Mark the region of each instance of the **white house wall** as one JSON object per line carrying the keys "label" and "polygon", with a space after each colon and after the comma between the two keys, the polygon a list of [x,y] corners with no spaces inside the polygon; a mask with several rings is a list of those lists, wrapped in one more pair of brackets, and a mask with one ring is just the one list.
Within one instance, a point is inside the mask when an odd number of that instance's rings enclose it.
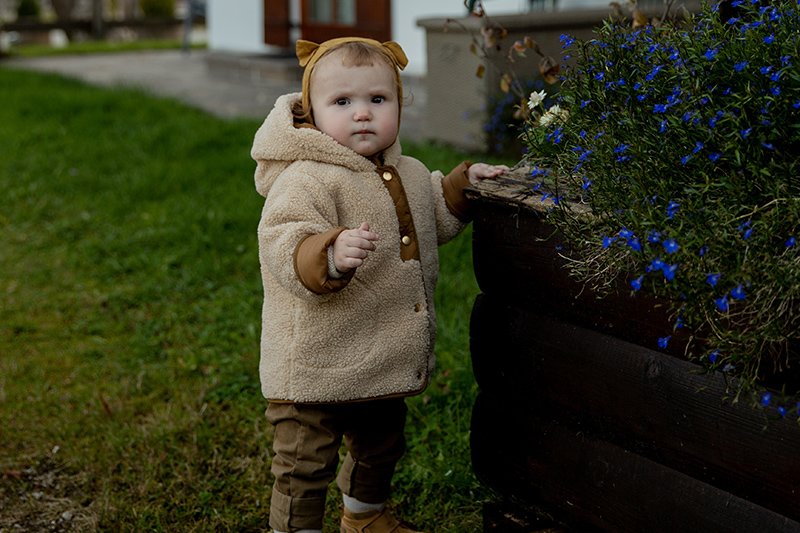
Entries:
{"label": "white house wall", "polygon": [[247,53],[265,53],[269,49],[264,43],[264,33],[263,0],[207,0],[206,8],[207,18],[208,44],[210,49],[219,51]]}
{"label": "white house wall", "polygon": [[[213,50],[244,53],[268,53],[272,48],[264,44],[263,25],[263,0],[207,0],[207,24],[209,48]],[[413,75],[425,75],[427,68],[425,34],[424,30],[416,25],[417,20],[423,18],[463,16],[466,11],[462,0],[392,0],[392,38],[401,44],[409,58],[409,65],[405,73]],[[484,0],[485,8],[490,15],[510,14],[528,11],[528,0]],[[300,0],[290,0],[291,18],[298,23]]]}

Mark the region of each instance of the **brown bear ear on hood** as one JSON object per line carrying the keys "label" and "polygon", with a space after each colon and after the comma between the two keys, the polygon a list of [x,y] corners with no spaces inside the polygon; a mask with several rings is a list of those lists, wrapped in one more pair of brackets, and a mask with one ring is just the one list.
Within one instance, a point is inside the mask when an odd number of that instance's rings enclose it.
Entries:
{"label": "brown bear ear on hood", "polygon": [[407,66],[408,62],[408,58],[399,44],[393,41],[389,41],[382,43],[383,47],[388,50],[393,57],[395,63],[400,70],[402,70]]}
{"label": "brown bear ear on hood", "polygon": [[308,63],[320,45],[310,41],[299,39],[296,43],[296,53],[301,67],[305,67]]}

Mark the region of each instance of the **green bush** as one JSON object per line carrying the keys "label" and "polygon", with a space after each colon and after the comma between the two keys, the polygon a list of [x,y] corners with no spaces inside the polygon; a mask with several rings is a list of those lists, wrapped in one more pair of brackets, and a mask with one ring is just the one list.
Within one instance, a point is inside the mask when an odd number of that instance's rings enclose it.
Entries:
{"label": "green bush", "polygon": [[[626,285],[634,294],[644,290],[670,301],[676,328],[688,328],[692,335],[689,357],[730,375],[734,398],[748,398],[777,416],[800,415],[800,406],[782,371],[800,363],[797,350],[800,328],[800,130],[800,11],[794,0],[769,3],[735,0],[729,13],[707,4],[695,18],[686,22],[633,29],[608,21],[594,39],[583,42],[562,35],[563,47],[577,58],[576,67],[565,74],[557,107],[543,108],[540,95],[531,98],[532,115],[523,130],[536,183],[549,182],[557,206],[548,218],[565,233],[576,275],[598,288]],[[674,332],[665,330],[654,348],[666,348]],[[767,377],[775,387],[771,392],[761,387]]]}
{"label": "green bush", "polygon": [[40,15],[40,6],[38,0],[19,0],[17,7],[17,17],[20,19],[38,19]]}
{"label": "green bush", "polygon": [[139,0],[140,7],[146,17],[161,18],[169,18],[174,17],[175,9],[175,0]]}

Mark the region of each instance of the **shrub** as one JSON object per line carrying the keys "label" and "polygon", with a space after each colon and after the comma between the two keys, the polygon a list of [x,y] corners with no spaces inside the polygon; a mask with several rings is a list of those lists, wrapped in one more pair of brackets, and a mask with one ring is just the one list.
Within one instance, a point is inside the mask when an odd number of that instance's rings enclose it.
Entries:
{"label": "shrub", "polygon": [[161,18],[169,18],[174,17],[175,9],[175,0],[139,0],[140,7],[146,17]]}
{"label": "shrub", "polygon": [[[794,0],[778,0],[768,5],[755,0],[736,0],[724,5],[734,10],[722,14],[718,6],[704,5],[700,13],[685,23],[672,23],[631,29],[609,20],[594,39],[583,42],[562,35],[563,48],[576,57],[576,66],[565,73],[557,107],[547,109],[532,95],[532,113],[522,131],[536,183],[547,181],[557,204],[548,217],[565,235],[575,275],[599,290],[623,284],[633,292],[648,290],[670,302],[676,328],[688,327],[692,334],[689,357],[730,374],[734,399],[746,397],[782,416],[800,414],[800,405],[788,390],[767,392],[759,386],[766,376],[799,364],[797,346],[800,333],[800,118],[800,10]],[[672,332],[665,331],[658,347],[667,346]]]}
{"label": "shrub", "polygon": [[40,8],[38,0],[19,0],[17,7],[17,15],[18,19],[38,19],[40,15]]}

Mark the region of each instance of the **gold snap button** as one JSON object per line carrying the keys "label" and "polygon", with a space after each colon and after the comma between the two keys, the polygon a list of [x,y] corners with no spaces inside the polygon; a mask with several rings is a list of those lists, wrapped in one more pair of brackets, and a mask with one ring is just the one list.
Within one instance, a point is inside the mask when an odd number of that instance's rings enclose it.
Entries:
{"label": "gold snap button", "polygon": [[402,237],[401,241],[404,245],[408,245],[411,243],[411,239],[408,235]]}
{"label": "gold snap button", "polygon": [[387,171],[385,171],[384,173],[383,171],[382,177],[385,181],[389,181],[392,179],[392,175],[391,172]]}

